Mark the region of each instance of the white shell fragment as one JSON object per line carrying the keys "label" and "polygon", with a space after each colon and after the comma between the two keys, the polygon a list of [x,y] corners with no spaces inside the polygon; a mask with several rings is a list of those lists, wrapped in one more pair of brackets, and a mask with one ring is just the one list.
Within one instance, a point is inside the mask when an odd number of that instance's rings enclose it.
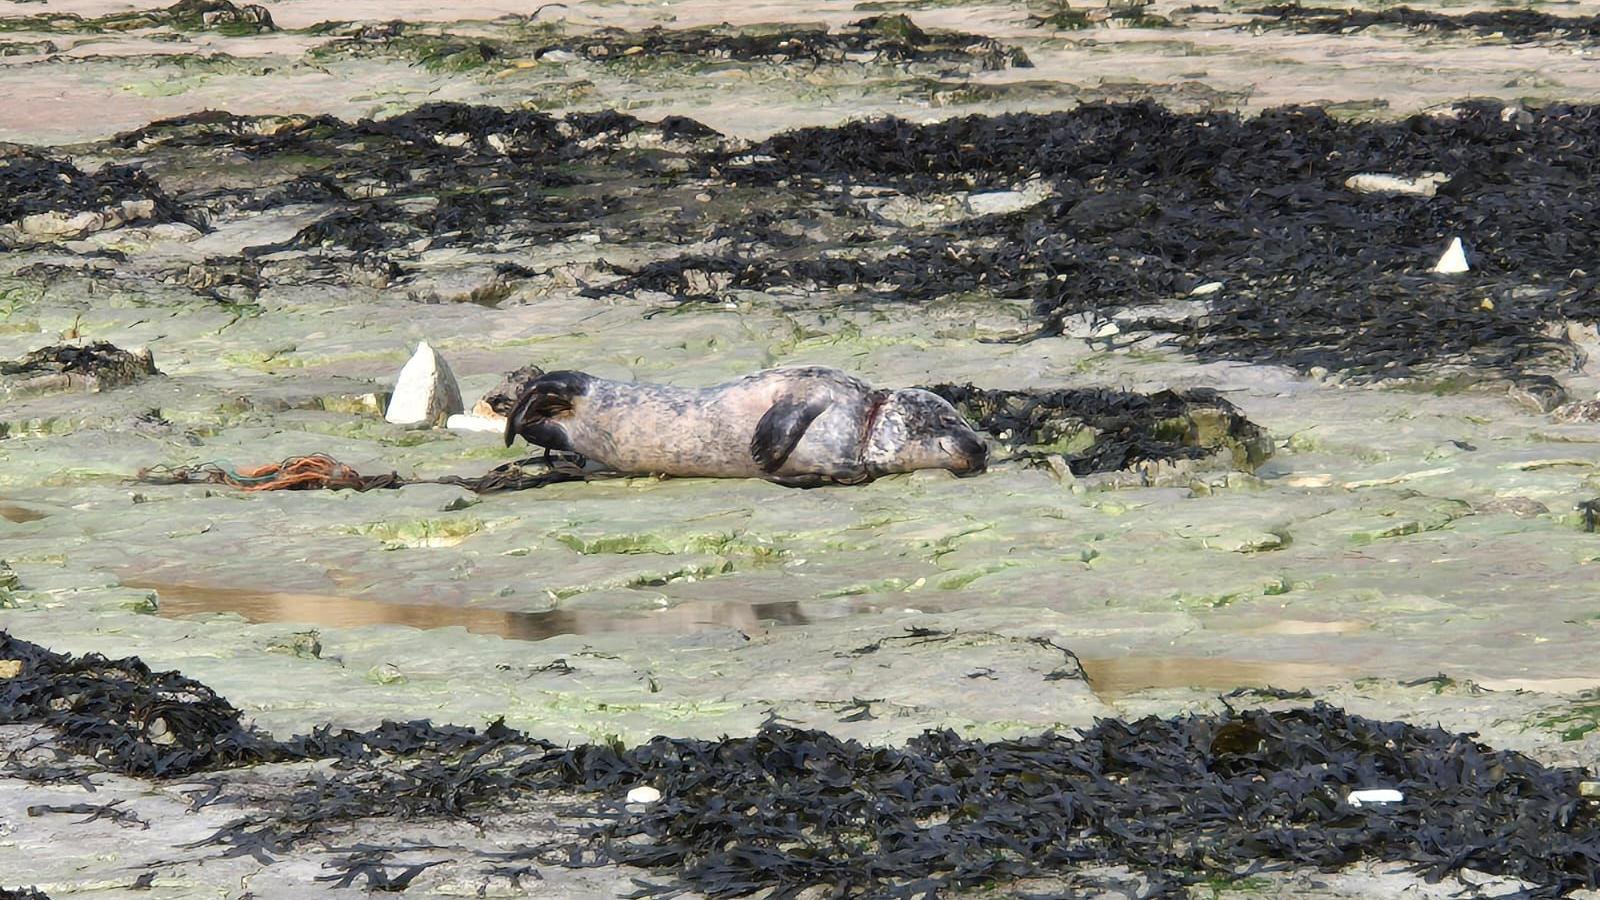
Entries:
{"label": "white shell fragment", "polygon": [[1189,292],[1191,296],[1206,296],[1220,291],[1225,285],[1219,281],[1213,281],[1199,285]]}
{"label": "white shell fragment", "polygon": [[1468,272],[1470,269],[1461,239],[1456,236],[1434,267],[1433,272],[1440,274],[1458,274]]}
{"label": "white shell fragment", "polygon": [[390,423],[403,425],[434,424],[450,415],[463,412],[464,405],[455,377],[445,362],[426,341],[420,342],[416,350],[400,372],[385,418]]}
{"label": "white shell fragment", "polygon": [[446,426],[450,431],[469,432],[480,432],[502,434],[505,428],[505,419],[494,419],[472,414],[455,414],[449,416],[446,422]]}
{"label": "white shell fragment", "polygon": [[661,799],[661,791],[649,786],[640,786],[630,790],[626,797],[628,803],[654,803]]}
{"label": "white shell fragment", "polygon": [[1364,789],[1350,792],[1347,798],[1350,805],[1357,806],[1400,802],[1405,798],[1399,790],[1391,789]]}
{"label": "white shell fragment", "polygon": [[1374,173],[1362,173],[1351,176],[1343,183],[1347,189],[1360,193],[1369,193],[1411,195],[1431,198],[1436,195],[1438,188],[1450,180],[1449,176],[1439,172],[1430,172],[1414,177],[1407,177]]}

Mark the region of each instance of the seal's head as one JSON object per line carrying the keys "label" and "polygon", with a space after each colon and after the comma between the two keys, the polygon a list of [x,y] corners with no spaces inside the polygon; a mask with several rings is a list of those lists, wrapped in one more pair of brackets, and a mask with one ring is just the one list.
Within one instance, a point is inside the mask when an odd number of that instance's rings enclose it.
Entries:
{"label": "seal's head", "polygon": [[526,388],[508,415],[504,435],[505,446],[510,447],[519,435],[529,442],[550,450],[565,451],[574,449],[562,420],[570,416],[575,407],[588,392],[592,379],[585,373],[570,371],[558,371],[544,374]]}
{"label": "seal's head", "polygon": [[975,474],[985,469],[988,453],[987,445],[955,408],[942,397],[921,389],[905,389],[887,392],[869,424],[863,461],[872,476],[930,468],[945,468],[959,475]]}

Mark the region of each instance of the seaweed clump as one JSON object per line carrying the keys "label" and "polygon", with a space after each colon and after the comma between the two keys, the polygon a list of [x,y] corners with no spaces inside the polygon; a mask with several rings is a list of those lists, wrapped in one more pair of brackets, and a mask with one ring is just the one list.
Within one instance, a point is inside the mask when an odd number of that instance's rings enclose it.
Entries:
{"label": "seaweed clump", "polygon": [[[924,733],[900,748],[878,747],[770,723],[752,736],[699,741],[661,737],[632,748],[599,744],[559,748],[497,723],[481,729],[387,722],[365,733],[327,728],[281,742],[240,725],[236,708],[198,682],[130,660],[63,656],[0,631],[0,655],[16,673],[0,680],[0,722],[53,728],[59,746],[109,769],[153,778],[213,773],[198,806],[218,799],[255,808],[188,848],[221,847],[226,855],[251,854],[264,864],[342,822],[369,817],[475,818],[549,792],[589,794],[568,812],[586,824],[569,841],[485,855],[492,871],[514,860],[585,866],[609,862],[645,867],[667,880],[647,892],[694,890],[718,898],[764,891],[785,898],[819,885],[839,896],[907,897],[1043,874],[1106,888],[1105,866],[1132,872],[1147,882],[1147,896],[1181,895],[1184,884],[1242,877],[1274,864],[1331,870],[1364,860],[1406,863],[1432,881],[1467,868],[1529,882],[1533,896],[1557,896],[1600,884],[1600,815],[1578,795],[1586,770],[1546,767],[1518,753],[1493,750],[1466,735],[1351,715],[1332,706],[1100,721],[1088,731],[997,741],[971,740],[949,731]],[[336,760],[336,764],[275,795],[250,796],[250,782],[229,785],[227,769],[260,761]],[[390,850],[365,844],[332,880],[409,883],[421,869],[391,878],[379,863]],[[4,766],[14,776],[48,780],[82,776],[70,763],[34,764],[14,754]],[[1398,787],[1405,800],[1378,806],[1348,802],[1349,791],[1377,785]],[[621,808],[613,798],[643,783],[662,792],[657,803]]]}
{"label": "seaweed clump", "polygon": [[[1157,334],[1204,359],[1232,359],[1341,373],[1354,381],[1412,377],[1429,366],[1466,365],[1515,378],[1576,359],[1571,343],[1549,334],[1551,322],[1594,321],[1600,232],[1576,225],[1600,215],[1600,201],[1587,186],[1600,170],[1600,106],[1561,103],[1534,110],[1484,101],[1462,105],[1454,117],[1415,116],[1399,122],[1345,122],[1315,107],[1272,109],[1252,118],[1226,113],[1180,114],[1149,103],[1089,105],[1061,113],[972,116],[924,125],[888,119],[782,133],[728,164],[731,178],[752,185],[809,184],[824,194],[851,185],[891,186],[907,194],[999,190],[1032,178],[1051,181],[1055,196],[1023,210],[968,219],[910,233],[871,254],[842,246],[800,259],[765,259],[728,250],[744,284],[760,290],[792,283],[825,290],[854,285],[867,295],[914,302],[965,292],[1028,300],[1046,322],[1036,335],[1061,335],[1075,317],[1116,318],[1123,330]],[[1344,186],[1349,177],[1369,172],[1443,172],[1450,178],[1433,197],[1364,194]],[[1125,322],[1118,311],[1178,297],[1212,282],[1224,288],[1204,297],[1202,314],[1178,318],[1146,313]],[[1430,268],[1454,235],[1464,237],[1473,259],[1470,277],[1436,276]]]}
{"label": "seaweed clump", "polygon": [[1151,0],[1111,0],[1102,8],[1075,8],[1066,0],[1053,0],[1042,13],[1029,15],[1029,22],[1035,27],[1049,27],[1056,30],[1084,30],[1098,25],[1143,28],[1172,28],[1172,22],[1167,17],[1148,12]]}
{"label": "seaweed clump", "polygon": [[[668,167],[684,168],[693,150],[717,139],[716,132],[675,119],[655,125],[618,112],[575,113],[559,118],[541,112],[435,102],[387,119],[347,122],[331,117],[249,117],[210,112],[161,121],[117,137],[114,143],[143,153],[147,170],[172,166],[190,170],[209,153],[240,153],[266,164],[287,158],[294,160],[289,178],[257,187],[234,187],[206,192],[202,204],[208,215],[218,216],[308,202],[324,204],[326,214],[285,241],[245,249],[248,261],[286,251],[314,251],[325,262],[357,260],[391,275],[399,272],[391,257],[415,252],[406,248],[560,241],[603,227],[623,230],[648,228],[642,221],[658,202],[638,192],[659,182]],[[283,263],[264,260],[262,277],[270,282]]]}
{"label": "seaweed clump", "polygon": [[[592,297],[662,291],[680,301],[724,300],[742,290],[797,304],[925,303],[946,298],[1029,302],[1039,325],[1016,340],[1071,334],[1079,321],[1114,322],[1129,344],[1152,338],[1209,360],[1243,360],[1361,381],[1434,378],[1453,366],[1527,387],[1580,359],[1578,349],[1555,324],[1598,320],[1600,231],[1583,225],[1600,218],[1600,105],[1554,104],[1538,109],[1475,101],[1449,117],[1415,116],[1399,122],[1350,122],[1315,107],[1282,108],[1255,115],[1178,113],[1152,103],[1092,104],[1052,114],[977,115],[920,125],[892,118],[783,132],[750,146],[680,117],[650,123],[613,110],[556,117],[533,111],[436,102],[388,119],[348,122],[326,116],[247,117],[212,112],[159,122],[117,138],[113,147],[139,153],[142,178],[181,172],[184,208],[211,221],[292,204],[315,204],[321,217],[287,240],[246,249],[246,267],[259,284],[321,279],[386,286],[428,251],[456,245],[499,255],[515,278],[545,277]],[[624,264],[603,256],[581,273],[532,270],[530,249],[572,240],[652,250],[652,258]],[[241,155],[259,164],[261,184],[205,183],[210,155]],[[1368,193],[1354,186],[1373,173],[1428,178],[1432,194]],[[1443,276],[1432,265],[1457,236],[1468,248],[1470,273]],[[966,209],[955,216],[894,217],[883,204],[902,199],[913,206]]]}
{"label": "seaweed clump", "polygon": [[6,152],[0,147],[0,228],[32,237],[70,236],[138,219],[153,222],[185,221],[182,209],[149,176],[134,166],[108,165],[90,174],[65,161],[26,151]]}
{"label": "seaweed clump", "polygon": [[981,35],[941,30],[924,30],[905,15],[881,15],[862,19],[837,29],[789,25],[745,27],[718,25],[676,29],[657,27],[636,30],[608,27],[577,35],[561,35],[551,26],[538,26],[519,36],[470,38],[422,30],[403,22],[348,27],[343,35],[318,50],[318,55],[410,55],[431,68],[462,71],[480,68],[496,60],[523,58],[542,59],[558,52],[598,63],[630,64],[667,62],[702,65],[730,62],[743,63],[836,65],[848,62],[873,62],[895,64],[927,63],[957,65],[982,71],[1032,65],[1023,50]]}
{"label": "seaweed clump", "polygon": [[1205,458],[1222,452],[1237,469],[1254,470],[1274,452],[1270,436],[1213,389],[1167,390],[1145,394],[1101,388],[1066,389],[1042,391],[984,390],[971,385],[940,384],[927,388],[952,403],[984,432],[1012,448],[1014,457],[1031,458],[1061,454],[1073,475],[1081,476],[1125,470],[1143,463]]}
{"label": "seaweed clump", "polygon": [[[672,870],[681,885],[723,897],[767,889],[789,897],[810,885],[825,884],[846,896],[905,897],[1048,873],[1068,875],[1093,864],[1128,867],[1151,881],[1148,896],[1181,894],[1180,886],[1209,876],[1242,877],[1271,860],[1327,870],[1362,860],[1407,861],[1431,880],[1463,867],[1524,879],[1551,896],[1596,883],[1600,868],[1593,853],[1600,836],[1594,811],[1577,799],[1578,771],[1548,769],[1517,754],[1493,751],[1468,736],[1355,716],[1321,703],[1310,708],[1103,721],[1079,736],[1055,735],[995,742],[968,740],[948,731],[924,733],[900,750],[866,746],[819,733],[770,726],[753,737],[710,742],[660,739],[622,753],[603,747],[577,748],[567,766],[588,776],[579,786],[595,790],[648,782],[663,791],[663,802],[602,827],[608,854],[619,861]],[[1400,785],[1408,799],[1398,807],[1357,806],[1344,801],[1348,790],[1375,784]]]}
{"label": "seaweed clump", "polygon": [[683,29],[652,28],[637,32],[603,28],[591,35],[572,38],[540,49],[535,56],[559,49],[573,52],[592,60],[608,60],[640,55],[650,58],[666,55],[712,60],[785,62],[840,63],[857,58],[896,63],[915,62],[973,63],[980,71],[1032,65],[1021,50],[980,35],[941,31],[925,31],[904,15],[880,15],[861,19],[833,32],[825,28],[735,29],[723,26]]}
{"label": "seaweed clump", "polygon": [[100,32],[165,27],[183,31],[213,30],[230,35],[248,35],[276,31],[276,27],[267,8],[258,4],[237,5],[229,0],[180,0],[176,4],[162,9],[134,11],[87,18],[73,13],[53,13],[30,16],[0,18],[0,31]]}
{"label": "seaweed clump", "polygon": [[[331,758],[354,762],[384,754],[452,753],[502,739],[499,731],[387,722],[367,732],[323,729],[281,742],[241,722],[239,711],[214,690],[175,671],[154,671],[139,658],[109,659],[99,654],[61,655],[0,630],[0,659],[16,665],[16,674],[0,680],[0,724],[34,724],[54,729],[56,745],[111,771],[134,776],[174,778],[265,762]],[[42,771],[12,758],[9,772],[51,778],[53,767],[47,764]]]}
{"label": "seaweed clump", "polygon": [[1309,6],[1289,2],[1244,10],[1245,14],[1263,17],[1249,23],[1255,28],[1268,23],[1291,24],[1299,31],[1322,34],[1335,34],[1361,31],[1374,26],[1397,26],[1420,32],[1448,32],[1470,31],[1484,36],[1498,35],[1519,44],[1541,39],[1591,40],[1600,35],[1600,16],[1559,16],[1530,9],[1484,10],[1453,14],[1402,6],[1368,10]]}
{"label": "seaweed clump", "polygon": [[0,361],[0,397],[6,397],[60,391],[101,391],[123,386],[159,373],[154,364],[152,352],[148,349],[129,352],[103,340],[86,345],[53,345],[35,350],[16,361]]}

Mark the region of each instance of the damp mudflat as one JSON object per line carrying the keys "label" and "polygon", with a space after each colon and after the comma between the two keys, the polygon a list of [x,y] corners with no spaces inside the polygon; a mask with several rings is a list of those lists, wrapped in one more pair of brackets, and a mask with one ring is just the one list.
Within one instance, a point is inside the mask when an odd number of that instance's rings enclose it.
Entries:
{"label": "damp mudflat", "polygon": [[[107,3],[0,3],[0,364],[0,484],[0,629],[61,653],[131,656],[201,681],[274,737],[394,721],[509,728],[562,745],[639,746],[657,735],[712,740],[789,726],[900,748],[930,729],[985,741],[1093,728],[1096,721],[1326,702],[1374,718],[1438,725],[1553,763],[1591,764],[1600,745],[1593,513],[1600,445],[1590,230],[1600,77],[1585,2],[1510,20],[1485,3],[1327,18],[1158,2],[1136,17],[999,4],[572,3],[538,13],[511,5],[272,3],[273,31],[241,19],[163,20],[125,31]],[[448,360],[469,403],[522,365],[703,386],[778,364],[833,364],[884,386],[943,385],[993,426],[997,462],[975,479],[925,471],[855,487],[796,491],[756,481],[623,478],[485,495],[442,483],[364,492],[242,492],[217,484],[141,484],[141,468],[215,463],[244,468],[324,452],[370,476],[474,478],[521,456],[493,435],[388,425],[373,410],[420,339]],[[477,830],[460,822],[352,822],[347,842],[256,858],[194,847],[229,821],[218,804],[194,810],[183,786],[96,772],[97,799],[73,781],[0,783],[0,888],[18,871],[54,897],[130,887],[150,867],[149,897],[248,888],[261,897],[298,897],[318,877],[365,865],[391,875],[427,862],[430,841],[475,862],[415,872],[412,893],[605,898],[633,892],[636,868],[477,867],[511,842],[557,836],[557,810],[541,806]],[[1197,895],[1446,896],[1461,883],[1361,868],[1324,876],[1218,883]],[[99,342],[151,351],[158,376],[130,368],[92,386],[69,367]],[[153,824],[41,813],[27,807],[117,800]],[[1455,276],[1430,271],[1452,236],[1464,238],[1475,268]],[[1367,172],[1408,180],[1412,193],[1361,193],[1347,181]],[[1095,419],[1061,429],[1059,410],[1092,400]],[[22,363],[43,347],[62,347],[50,372]],[[1170,403],[1212,390],[1206,416]],[[32,745],[32,730],[0,734],[8,750]],[[1268,437],[1234,434],[1226,408]],[[1205,451],[1141,458],[1156,443]],[[263,785],[298,772],[262,766]]]}

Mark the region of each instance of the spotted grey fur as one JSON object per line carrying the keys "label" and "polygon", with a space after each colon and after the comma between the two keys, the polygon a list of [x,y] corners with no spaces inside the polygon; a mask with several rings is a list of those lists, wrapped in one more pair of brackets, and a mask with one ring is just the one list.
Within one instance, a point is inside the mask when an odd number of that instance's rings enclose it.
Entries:
{"label": "spotted grey fur", "polygon": [[790,367],[763,371],[712,388],[696,389],[614,381],[576,372],[552,372],[538,379],[523,393],[508,418],[505,437],[508,447],[516,436],[548,449],[575,452],[618,472],[711,477],[758,477],[789,485],[858,484],[885,474],[940,467],[963,475],[983,470],[987,460],[987,445],[947,401],[925,390],[879,390],[840,370],[822,367]]}

